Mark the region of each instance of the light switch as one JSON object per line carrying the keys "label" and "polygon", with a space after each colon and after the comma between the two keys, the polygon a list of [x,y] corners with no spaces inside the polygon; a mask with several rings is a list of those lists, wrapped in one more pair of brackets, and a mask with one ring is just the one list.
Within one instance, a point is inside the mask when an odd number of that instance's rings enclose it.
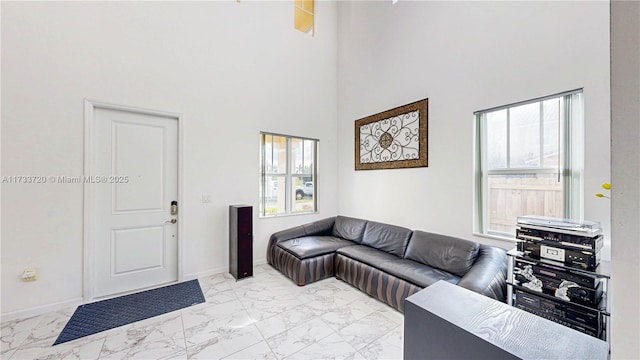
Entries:
{"label": "light switch", "polygon": [[202,197],[202,203],[210,203],[211,201],[211,195],[209,194],[203,194]]}

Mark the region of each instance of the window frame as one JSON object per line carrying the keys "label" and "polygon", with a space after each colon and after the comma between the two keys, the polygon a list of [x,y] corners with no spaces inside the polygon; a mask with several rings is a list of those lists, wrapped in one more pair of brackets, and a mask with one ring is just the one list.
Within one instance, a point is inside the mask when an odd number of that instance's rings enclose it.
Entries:
{"label": "window frame", "polygon": [[[583,205],[584,137],[583,88],[573,90],[506,105],[474,112],[475,122],[475,134],[474,215],[474,234],[500,238],[515,239],[515,234],[509,234],[489,229],[489,203],[488,178],[492,175],[510,175],[557,174],[562,177],[563,189],[563,218],[581,220],[583,216]],[[540,139],[540,161],[538,166],[532,167],[510,167],[510,109],[533,103],[539,103],[541,108],[539,113]],[[486,169],[488,165],[487,127],[486,114],[507,109],[506,122],[506,168]],[[562,106],[559,115],[559,157],[557,167],[545,167],[543,160],[544,136],[544,123],[543,102],[551,99],[560,99]]]}
{"label": "window frame", "polygon": [[[259,218],[266,218],[318,213],[318,160],[319,140],[306,137],[267,132],[260,132],[260,195]],[[274,176],[285,177],[285,211],[280,213],[266,214],[267,193],[266,188],[268,181],[266,180]],[[267,165],[266,142],[266,136],[281,137],[285,139],[285,172],[268,172],[266,168]],[[312,177],[313,186],[313,194],[312,198],[313,206],[313,210],[307,211],[295,211],[293,191],[295,189],[294,178]],[[302,150],[304,154],[304,141],[312,141],[313,145],[313,149],[311,173],[296,173],[293,168],[292,160],[292,144],[293,140],[298,140],[302,141]],[[273,163],[274,152],[272,146],[271,158]],[[303,156],[303,169],[304,167],[304,155]]]}

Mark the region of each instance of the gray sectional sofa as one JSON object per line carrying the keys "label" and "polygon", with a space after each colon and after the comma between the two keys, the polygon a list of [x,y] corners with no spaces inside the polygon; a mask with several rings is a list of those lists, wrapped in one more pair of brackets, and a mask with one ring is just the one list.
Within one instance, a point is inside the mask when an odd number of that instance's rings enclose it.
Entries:
{"label": "gray sectional sofa", "polygon": [[274,233],[270,238],[267,250],[267,262],[291,279],[300,286],[329,277],[335,276],[403,312],[405,298],[422,289],[440,280],[449,282],[501,301],[505,301],[506,291],[506,273],[507,263],[505,250],[454,237],[430,233],[367,220],[336,216]]}

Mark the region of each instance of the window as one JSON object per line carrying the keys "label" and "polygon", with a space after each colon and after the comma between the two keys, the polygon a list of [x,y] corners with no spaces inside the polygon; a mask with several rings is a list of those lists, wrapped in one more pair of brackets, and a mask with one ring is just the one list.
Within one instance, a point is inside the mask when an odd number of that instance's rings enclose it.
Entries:
{"label": "window", "polygon": [[260,216],[265,217],[289,214],[309,213],[317,211],[317,154],[318,140],[266,133],[260,133],[261,155]]}
{"label": "window", "polygon": [[524,215],[535,215],[574,219],[582,219],[582,206],[583,132],[582,89],[560,94],[476,112],[476,160],[475,181],[476,185],[475,230],[482,234],[515,237],[516,217]]}

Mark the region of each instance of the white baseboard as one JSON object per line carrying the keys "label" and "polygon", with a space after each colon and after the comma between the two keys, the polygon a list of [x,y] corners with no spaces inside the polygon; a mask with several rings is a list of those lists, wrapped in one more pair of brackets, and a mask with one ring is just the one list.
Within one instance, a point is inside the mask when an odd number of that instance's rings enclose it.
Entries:
{"label": "white baseboard", "polygon": [[[11,312],[4,313],[0,314],[0,322],[4,323],[5,322],[17,319],[23,319],[39,315],[50,312],[61,310],[70,307],[76,307],[84,303],[83,298],[76,298],[56,303],[49,304]],[[187,281],[195,279],[224,273],[228,272],[228,267],[222,267],[201,272],[193,273],[184,275],[183,281]],[[262,265],[267,263],[266,258],[255,260],[253,265]]]}
{"label": "white baseboard", "polygon": [[3,323],[17,319],[23,319],[39,315],[46,313],[60,310],[65,309],[71,307],[76,307],[84,303],[83,298],[76,298],[74,299],[68,300],[56,303],[33,307],[26,309],[4,313],[0,314],[1,322]]}
{"label": "white baseboard", "polygon": [[221,267],[223,268],[218,268],[205,271],[188,274],[184,274],[182,281],[187,281],[213,275],[222,274],[228,272],[228,267]]}
{"label": "white baseboard", "polygon": [[[228,267],[221,267],[223,268],[218,268],[205,271],[188,274],[184,274],[182,281],[188,281],[199,278],[220,274],[228,273],[229,269]],[[258,265],[262,265],[267,263],[266,258],[262,258],[254,261],[254,266]]]}

